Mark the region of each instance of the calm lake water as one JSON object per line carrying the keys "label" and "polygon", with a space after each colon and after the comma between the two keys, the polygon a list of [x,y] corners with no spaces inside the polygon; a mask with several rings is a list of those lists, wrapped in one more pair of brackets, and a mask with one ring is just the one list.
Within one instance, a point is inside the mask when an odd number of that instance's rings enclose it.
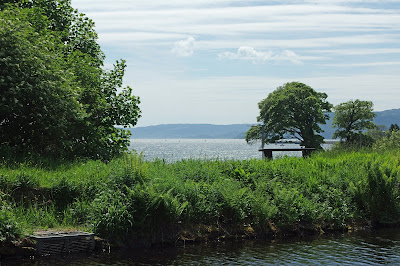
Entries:
{"label": "calm lake water", "polygon": [[34,265],[378,265],[382,264],[395,265],[400,264],[400,229],[387,229],[374,232],[368,232],[346,235],[324,236],[309,238],[268,241],[224,242],[201,244],[193,244],[180,247],[169,247],[149,249],[137,249],[89,255],[72,255],[64,257],[49,258],[36,260],[29,260],[14,262],[10,261],[0,262],[0,265]]}
{"label": "calm lake water", "polygon": [[[156,158],[164,159],[169,162],[185,159],[234,159],[241,160],[255,158],[261,158],[262,154],[257,150],[260,148],[260,144],[248,145],[244,139],[132,139],[130,147],[131,150],[136,150],[138,153],[143,152],[144,158],[147,160],[153,160]],[[282,157],[286,155],[291,156],[295,156],[302,157],[301,152],[274,152],[273,154],[274,158],[278,157]],[[272,148],[299,147],[299,144],[270,144],[265,146],[265,148],[269,147]],[[324,145],[324,148],[329,148],[331,145]]]}

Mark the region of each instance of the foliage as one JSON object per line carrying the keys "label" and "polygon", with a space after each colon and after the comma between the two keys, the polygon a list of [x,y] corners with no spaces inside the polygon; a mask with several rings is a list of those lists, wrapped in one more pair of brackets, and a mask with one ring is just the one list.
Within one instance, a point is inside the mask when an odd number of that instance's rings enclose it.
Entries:
{"label": "foliage", "polygon": [[371,129],[375,127],[375,125],[372,121],[376,115],[373,111],[373,103],[370,101],[362,101],[357,99],[357,100],[345,102],[338,105],[334,107],[335,115],[333,122],[333,127],[339,128],[334,132],[333,138],[337,138],[344,139],[348,142],[353,142],[358,141],[357,135],[357,131],[361,131],[367,129]]}
{"label": "foliage", "polygon": [[264,130],[262,125],[252,125],[249,130],[246,132],[245,139],[248,144],[253,144],[260,140],[262,140],[264,135]]}
{"label": "foliage", "polygon": [[323,143],[323,136],[316,134],[321,132],[320,124],[324,124],[328,116],[322,112],[330,110],[331,104],[326,101],[327,95],[324,93],[319,93],[310,87],[302,83],[296,82],[291,82],[279,87],[259,103],[260,114],[256,120],[264,124],[264,129],[261,133],[261,126],[253,127],[246,133],[246,141],[251,142],[259,138],[263,135],[267,142],[273,142],[284,137],[289,138],[295,138],[300,140],[302,145],[308,147],[321,148],[321,143]]}
{"label": "foliage", "polygon": [[351,183],[351,187],[355,192],[355,200],[361,210],[365,211],[370,217],[373,222],[379,222],[383,223],[398,222],[398,218],[400,214],[400,207],[397,201],[400,196],[398,185],[399,179],[398,181],[399,170],[388,165],[391,163],[374,162],[366,165],[367,174],[365,179],[359,181],[357,186]]}
{"label": "foliage", "polygon": [[400,129],[399,125],[397,124],[391,124],[389,128],[389,132],[395,131],[399,131]]}
{"label": "foliage", "polygon": [[21,233],[21,231],[16,221],[16,218],[9,203],[5,200],[5,196],[0,190],[0,247],[2,243],[9,242],[15,240]]}
{"label": "foliage", "polygon": [[94,227],[94,232],[107,238],[113,240],[117,237],[120,238],[132,231],[131,229],[133,226],[133,220],[132,213],[128,211],[131,204],[126,199],[126,195],[120,191],[114,191],[111,193],[107,191],[103,191],[100,195],[96,197],[90,206],[89,210],[91,221]]}
{"label": "foliage", "polygon": [[286,233],[301,227],[327,230],[334,229],[343,230],[354,223],[395,224],[400,221],[400,209],[398,185],[400,181],[400,162],[397,150],[376,153],[369,150],[337,150],[315,153],[309,158],[285,158],[268,161],[262,160],[225,161],[217,160],[184,160],[169,164],[162,161],[145,162],[139,154],[128,154],[106,164],[100,161],[77,162],[54,168],[46,168],[29,164],[14,165],[0,164],[0,190],[4,192],[15,191],[21,184],[30,191],[29,198],[9,194],[4,202],[10,206],[15,200],[15,208],[7,208],[8,217],[23,228],[25,232],[36,228],[65,227],[80,227],[93,232],[112,241],[130,242],[136,239],[158,239],[169,236],[175,237],[179,228],[188,228],[200,224],[221,227],[229,231],[232,227],[240,228],[244,225],[251,225],[258,234],[266,234],[279,231]]}
{"label": "foliage", "polygon": [[373,148],[376,151],[384,152],[389,151],[399,151],[400,149],[400,131],[396,130],[392,131],[391,131],[389,136],[386,136],[379,140],[374,143]]}
{"label": "foliage", "polygon": [[1,124],[0,137],[3,143],[9,146],[15,146],[45,154],[55,149],[63,151],[63,146],[71,129],[68,125],[74,125],[79,119],[80,114],[77,100],[71,87],[73,83],[71,73],[64,71],[62,56],[55,43],[51,42],[52,35],[38,34],[30,24],[28,20],[22,16],[18,10],[7,10],[1,12],[0,23],[0,88],[3,102],[0,106],[0,118]]}
{"label": "foliage", "polygon": [[378,125],[375,127],[367,130],[366,135],[370,137],[373,141],[374,142],[381,139],[387,135],[387,130],[386,126],[382,125]]}
{"label": "foliage", "polygon": [[125,67],[125,60],[117,61],[112,70],[103,70],[104,55],[97,42],[97,35],[94,29],[94,22],[72,8],[68,0],[37,0],[33,1],[8,1],[19,5],[0,5],[0,89],[1,93],[0,118],[0,145],[10,147],[27,155],[38,154],[50,157],[69,158],[84,157],[109,159],[123,152],[129,144],[129,132],[114,125],[134,126],[140,116],[139,99],[132,95],[132,89],[128,87],[121,90]]}

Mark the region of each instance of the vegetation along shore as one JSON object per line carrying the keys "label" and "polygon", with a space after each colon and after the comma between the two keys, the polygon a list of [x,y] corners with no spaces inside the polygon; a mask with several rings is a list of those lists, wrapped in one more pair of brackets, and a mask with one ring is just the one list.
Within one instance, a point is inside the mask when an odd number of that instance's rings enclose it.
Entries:
{"label": "vegetation along shore", "polygon": [[3,248],[38,230],[48,229],[61,230],[82,230],[91,232],[113,244],[128,246],[144,246],[191,241],[204,241],[228,238],[266,238],[292,235],[319,234],[329,231],[350,231],[359,229],[398,225],[400,220],[399,184],[400,178],[400,160],[398,148],[387,151],[387,144],[393,147],[390,141],[399,138],[398,132],[369,148],[357,151],[338,149],[313,154],[311,158],[284,158],[270,161],[260,160],[227,161],[215,160],[185,160],[168,164],[161,160],[146,162],[138,154],[126,154],[107,163],[97,160],[61,164],[47,161],[12,163],[3,158],[0,167],[0,186],[2,206],[0,210],[0,240]]}

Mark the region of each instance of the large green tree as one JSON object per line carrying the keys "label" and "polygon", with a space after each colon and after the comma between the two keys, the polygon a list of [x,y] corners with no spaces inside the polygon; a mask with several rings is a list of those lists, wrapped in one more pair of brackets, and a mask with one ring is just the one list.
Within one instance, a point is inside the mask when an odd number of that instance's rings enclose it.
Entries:
{"label": "large green tree", "polygon": [[368,129],[372,129],[377,126],[373,122],[373,120],[376,115],[373,111],[373,103],[370,101],[363,101],[356,99],[355,101],[351,100],[340,104],[334,107],[335,114],[332,126],[337,128],[333,136],[335,138],[345,139],[346,142],[358,141],[359,137],[359,131]]}
{"label": "large green tree", "polygon": [[72,158],[77,157],[110,158],[126,150],[129,143],[129,132],[114,126],[134,126],[140,116],[139,99],[133,95],[130,87],[122,88],[122,81],[126,66],[123,60],[117,61],[112,70],[103,70],[104,55],[98,44],[93,22],[72,8],[68,0],[21,0],[11,4],[0,4],[0,23],[0,144],[26,152],[33,152],[49,156]]}
{"label": "large green tree", "polygon": [[320,148],[324,138],[319,134],[322,130],[319,124],[325,124],[326,119],[329,119],[328,115],[323,113],[331,110],[332,105],[326,101],[327,94],[317,92],[309,86],[299,82],[291,82],[279,87],[258,104],[260,110],[260,114],[257,119],[262,125],[252,127],[246,134],[246,141],[251,142],[264,137],[264,141],[268,143],[272,143],[281,138],[295,138],[301,141],[302,146],[314,148]]}

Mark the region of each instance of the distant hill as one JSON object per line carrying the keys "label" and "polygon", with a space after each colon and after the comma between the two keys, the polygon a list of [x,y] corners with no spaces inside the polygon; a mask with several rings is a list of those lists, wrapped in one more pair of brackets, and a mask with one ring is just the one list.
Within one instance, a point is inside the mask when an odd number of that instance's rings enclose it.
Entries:
{"label": "distant hill", "polygon": [[[374,118],[374,123],[377,125],[383,125],[387,127],[385,128],[389,128],[391,124],[396,124],[400,125],[400,109],[393,109],[391,110],[387,110],[378,112],[374,112],[378,115]],[[326,125],[322,125],[321,127],[324,131],[324,132],[320,134],[326,139],[331,139],[335,130],[336,129],[332,127],[332,122],[334,115],[334,113],[329,113],[330,117],[330,119],[326,121]]]}
{"label": "distant hill", "polygon": [[324,132],[320,133],[325,139],[332,139],[333,134],[335,130],[336,129],[332,128],[332,125],[334,114],[333,112],[328,113],[328,114],[330,118],[331,119],[327,120],[325,125],[321,125],[321,127]]}
{"label": "distant hill", "polygon": [[391,109],[393,110],[388,110],[379,112],[375,112],[377,113],[377,117],[374,119],[374,123],[377,125],[384,125],[388,128],[389,128],[391,124],[396,124],[400,125],[400,109]]}
{"label": "distant hill", "polygon": [[[152,139],[221,139],[243,139],[247,130],[250,128],[251,124],[216,125],[208,124],[166,124],[164,125],[159,125],[143,127],[139,127],[130,129],[132,133],[132,138],[143,139],[143,138]],[[377,116],[374,120],[375,124],[379,125],[383,125],[389,128],[391,124],[396,124],[400,125],[400,109],[395,109],[378,112],[376,112]],[[335,130],[332,126],[332,120],[335,113],[329,113],[331,119],[327,120],[327,124],[320,127],[325,131],[321,135],[327,139],[331,139]]]}

